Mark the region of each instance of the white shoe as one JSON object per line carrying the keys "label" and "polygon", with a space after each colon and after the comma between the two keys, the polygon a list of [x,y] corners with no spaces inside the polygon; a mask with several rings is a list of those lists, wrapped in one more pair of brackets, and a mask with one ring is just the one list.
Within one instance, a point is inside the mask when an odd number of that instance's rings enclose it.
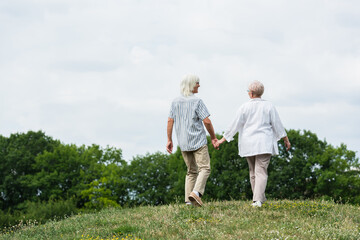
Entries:
{"label": "white shoe", "polygon": [[251,204],[253,207],[261,207],[262,205],[261,201],[257,201]]}

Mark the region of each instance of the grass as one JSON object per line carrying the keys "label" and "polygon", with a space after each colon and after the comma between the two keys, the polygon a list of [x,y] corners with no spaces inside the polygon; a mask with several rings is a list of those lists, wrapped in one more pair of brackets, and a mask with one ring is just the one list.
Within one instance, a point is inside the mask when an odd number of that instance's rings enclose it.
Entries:
{"label": "grass", "polygon": [[204,239],[360,239],[360,207],[346,204],[336,204],[332,202],[320,201],[293,201],[283,200],[281,201],[269,201],[260,208],[252,208],[249,201],[235,201],[209,202],[202,208],[196,208],[182,204],[174,204],[156,207],[145,206],[129,209],[106,209],[97,213],[76,215],[60,221],[51,221],[42,225],[30,222],[25,224],[22,223],[6,230],[0,235],[0,239],[76,239],[80,240],[101,239]]}

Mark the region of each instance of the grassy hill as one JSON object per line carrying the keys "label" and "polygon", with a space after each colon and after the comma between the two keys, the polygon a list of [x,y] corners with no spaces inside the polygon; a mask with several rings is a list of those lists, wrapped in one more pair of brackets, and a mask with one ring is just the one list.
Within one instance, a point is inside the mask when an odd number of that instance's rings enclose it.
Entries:
{"label": "grassy hill", "polygon": [[260,208],[252,208],[249,201],[225,201],[223,202],[208,202],[204,208],[196,208],[179,204],[154,207],[150,206],[145,206],[129,209],[107,209],[96,213],[76,215],[60,221],[52,221],[40,226],[35,223],[19,224],[0,235],[0,239],[97,239],[237,239],[360,239],[360,206],[343,205],[322,201],[269,201]]}

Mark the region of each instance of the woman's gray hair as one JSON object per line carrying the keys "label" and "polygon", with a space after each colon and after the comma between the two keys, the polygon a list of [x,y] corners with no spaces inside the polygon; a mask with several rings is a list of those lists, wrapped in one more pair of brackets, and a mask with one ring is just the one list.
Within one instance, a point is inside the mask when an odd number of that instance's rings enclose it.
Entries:
{"label": "woman's gray hair", "polygon": [[199,77],[193,74],[188,74],[183,77],[183,78],[180,85],[180,91],[183,96],[187,97],[193,95],[193,90],[196,85],[200,80]]}
{"label": "woman's gray hair", "polygon": [[251,82],[248,87],[249,89],[255,96],[260,97],[263,95],[264,91],[264,85],[260,82],[256,80],[252,82]]}

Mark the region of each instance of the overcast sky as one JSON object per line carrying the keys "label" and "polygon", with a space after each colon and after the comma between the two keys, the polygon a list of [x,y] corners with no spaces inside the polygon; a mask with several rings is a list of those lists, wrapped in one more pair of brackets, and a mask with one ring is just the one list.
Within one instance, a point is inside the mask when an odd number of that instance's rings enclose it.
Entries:
{"label": "overcast sky", "polygon": [[171,102],[179,93],[179,83],[186,73],[195,73],[201,78],[198,97],[202,98],[210,112],[215,131],[220,134],[226,130],[239,106],[248,100],[247,85],[251,80],[259,80],[266,86],[263,98],[274,103],[286,128],[310,130],[320,138],[335,146],[345,143],[350,150],[360,152],[360,1],[305,0],[297,1],[275,0],[270,1],[214,0],[101,0],[0,0],[0,134],[7,137],[12,133],[42,130],[48,135],[66,144],[110,146],[123,149],[123,158],[130,160],[135,156],[158,151],[165,152],[167,119]]}

